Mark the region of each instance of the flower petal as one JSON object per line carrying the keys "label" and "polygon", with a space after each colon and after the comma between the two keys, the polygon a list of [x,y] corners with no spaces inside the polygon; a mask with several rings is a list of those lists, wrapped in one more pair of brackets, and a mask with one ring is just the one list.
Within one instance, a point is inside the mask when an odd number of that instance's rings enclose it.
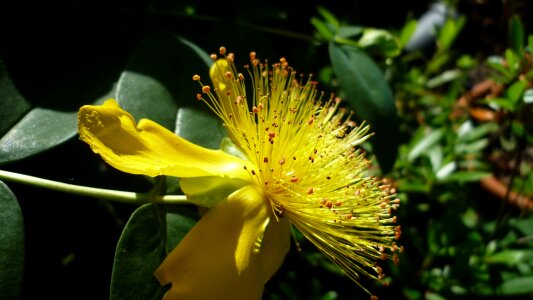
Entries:
{"label": "flower petal", "polygon": [[114,167],[122,171],[135,174],[142,174],[150,176],[165,175],[180,177],[213,176],[223,176],[248,180],[249,176],[242,168],[247,163],[236,157],[227,154],[219,150],[212,150],[204,148],[189,142],[156,123],[143,118],[137,125],[132,115],[121,109],[114,100],[110,99],[100,106],[83,106],[80,110],[78,116],[78,127],[81,140],[89,144],[94,152],[100,154],[105,161]]}
{"label": "flower petal", "polygon": [[264,284],[280,266],[289,247],[290,239],[290,229],[287,221],[279,222],[274,217],[267,201],[251,186],[246,186],[234,193],[207,212],[171,253],[167,257],[155,273],[161,284],[172,283],[172,287],[165,296],[164,300],[188,299],[261,299]]}

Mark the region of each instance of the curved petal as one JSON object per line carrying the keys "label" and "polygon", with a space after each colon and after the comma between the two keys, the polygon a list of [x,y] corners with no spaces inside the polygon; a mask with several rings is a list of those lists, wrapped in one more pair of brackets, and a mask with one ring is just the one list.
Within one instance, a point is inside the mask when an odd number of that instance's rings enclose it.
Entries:
{"label": "curved petal", "polygon": [[264,284],[280,266],[289,247],[290,238],[288,221],[278,222],[274,216],[266,200],[251,186],[246,186],[230,195],[227,200],[223,201],[207,212],[171,253],[167,257],[155,273],[161,284],[172,283],[172,287],[165,296],[164,300],[190,299],[261,299]]}
{"label": "curved petal", "polygon": [[135,174],[142,174],[150,176],[165,175],[180,177],[213,176],[224,176],[249,180],[249,175],[242,169],[246,162],[236,157],[227,154],[219,150],[212,150],[204,148],[189,142],[156,123],[143,118],[137,125],[132,115],[121,109],[113,99],[109,99],[102,106],[94,106],[86,105],[81,108],[78,115],[78,127],[81,140],[89,144],[94,152],[100,154],[105,161],[114,167],[122,171]]}

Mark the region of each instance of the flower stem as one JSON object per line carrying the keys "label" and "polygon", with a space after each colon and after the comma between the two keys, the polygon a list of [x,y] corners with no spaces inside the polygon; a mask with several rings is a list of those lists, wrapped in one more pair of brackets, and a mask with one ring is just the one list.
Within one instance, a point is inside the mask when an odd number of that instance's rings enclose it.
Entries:
{"label": "flower stem", "polygon": [[166,204],[189,203],[185,195],[157,195],[149,193],[139,193],[113,190],[90,187],[64,183],[27,175],[1,170],[0,171],[0,179],[48,189],[73,194],[89,197],[99,198],[114,201],[132,204],[138,204],[151,203]]}

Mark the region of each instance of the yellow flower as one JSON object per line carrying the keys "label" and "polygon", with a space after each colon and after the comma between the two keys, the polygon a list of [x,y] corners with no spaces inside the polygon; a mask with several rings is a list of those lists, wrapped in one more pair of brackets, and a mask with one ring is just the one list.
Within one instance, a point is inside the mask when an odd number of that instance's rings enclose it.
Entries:
{"label": "yellow flower", "polygon": [[[161,284],[173,283],[164,299],[261,299],[264,284],[280,266],[290,246],[291,226],[295,227],[358,284],[358,278],[363,275],[381,279],[384,275],[375,261],[392,256],[397,260],[395,240],[401,232],[390,212],[399,205],[386,186],[373,177],[365,175],[369,165],[358,145],[368,138],[368,126],[355,124],[344,110],[339,108],[339,100],[332,97],[325,101],[311,80],[297,76],[284,59],[271,66],[261,62],[251,53],[251,66],[246,66],[246,75],[239,73],[233,63],[234,55],[220,48],[224,58],[217,60],[209,72],[214,88],[201,84],[203,94],[198,94],[197,99],[205,102],[224,122],[231,140],[239,149],[241,155],[231,155],[219,150],[206,149],[186,141],[154,122],[144,119],[137,124],[132,116],[120,108],[114,100],[108,100],[101,106],[83,106],[79,113],[80,138],[113,167],[129,173],[153,176],[162,175],[181,177],[180,187],[191,200],[200,203],[221,185],[232,187],[225,198],[210,202],[213,206],[168,256],[155,273]],[[196,75],[192,78],[201,83],[200,77]],[[245,86],[245,78],[249,79],[250,86]]]}

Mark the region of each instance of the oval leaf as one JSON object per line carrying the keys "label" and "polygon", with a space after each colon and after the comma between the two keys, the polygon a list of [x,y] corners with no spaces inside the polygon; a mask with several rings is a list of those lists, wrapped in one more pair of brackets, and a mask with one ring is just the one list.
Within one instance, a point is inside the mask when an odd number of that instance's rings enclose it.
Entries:
{"label": "oval leaf", "polygon": [[0,181],[0,295],[2,295],[2,299],[19,299],[22,278],[24,267],[24,227],[22,214],[19,205],[15,196],[11,191],[4,183]]}
{"label": "oval leaf", "polygon": [[212,149],[220,149],[220,144],[222,140],[227,134],[225,130],[218,119],[207,113],[191,107],[183,107],[178,110],[176,122],[175,133],[191,142],[204,147]]}
{"label": "oval leaf", "polygon": [[137,47],[130,59],[127,66],[118,83],[116,97],[121,106],[137,118],[148,118],[164,126],[170,130],[174,130],[178,107],[182,106],[189,99],[193,100],[200,87],[191,78],[196,73],[206,73],[211,63],[209,56],[195,45],[184,39],[168,34],[161,33],[146,37]]}
{"label": "oval leaf", "polygon": [[[16,161],[43,152],[61,144],[77,135],[77,111],[81,105],[88,103],[99,103],[113,94],[113,87],[109,82],[117,77],[109,78],[99,73],[93,75],[94,71],[88,70],[86,76],[96,79],[88,83],[81,75],[75,75],[59,89],[55,90],[40,103],[40,107],[36,107],[28,111],[24,110],[24,114],[18,116],[17,121],[8,128],[0,138],[0,165]],[[11,101],[9,106],[16,106],[21,100],[11,93],[12,98],[6,97],[7,101]],[[0,92],[0,100],[4,100],[4,93]],[[2,108],[0,116],[4,113]],[[21,106],[18,111],[23,111]],[[10,93],[8,89],[5,93]],[[10,112],[10,107],[6,112]],[[19,104],[25,107],[25,104]]]}
{"label": "oval leaf", "polygon": [[137,209],[130,218],[124,229],[117,246],[112,274],[110,300],[161,299],[167,288],[162,287],[154,276],[153,273],[167,255],[167,251],[175,246],[195,224],[195,219],[189,208],[179,208],[175,211],[167,213],[153,204],[145,204]]}
{"label": "oval leaf", "polygon": [[396,159],[399,140],[399,124],[394,99],[391,91],[379,67],[373,62],[371,58],[359,49],[349,45],[340,45],[331,41],[329,48],[330,57],[334,71],[339,80],[342,91],[344,92],[348,101],[355,110],[355,116],[359,121],[366,120],[371,126],[375,134],[371,139],[373,146],[373,150],[384,173],[388,172],[392,167]]}
{"label": "oval leaf", "polygon": [[30,103],[21,95],[11,80],[8,74],[2,59],[0,57],[0,102],[2,105],[2,109],[0,109],[0,136],[4,135],[31,107]]}

